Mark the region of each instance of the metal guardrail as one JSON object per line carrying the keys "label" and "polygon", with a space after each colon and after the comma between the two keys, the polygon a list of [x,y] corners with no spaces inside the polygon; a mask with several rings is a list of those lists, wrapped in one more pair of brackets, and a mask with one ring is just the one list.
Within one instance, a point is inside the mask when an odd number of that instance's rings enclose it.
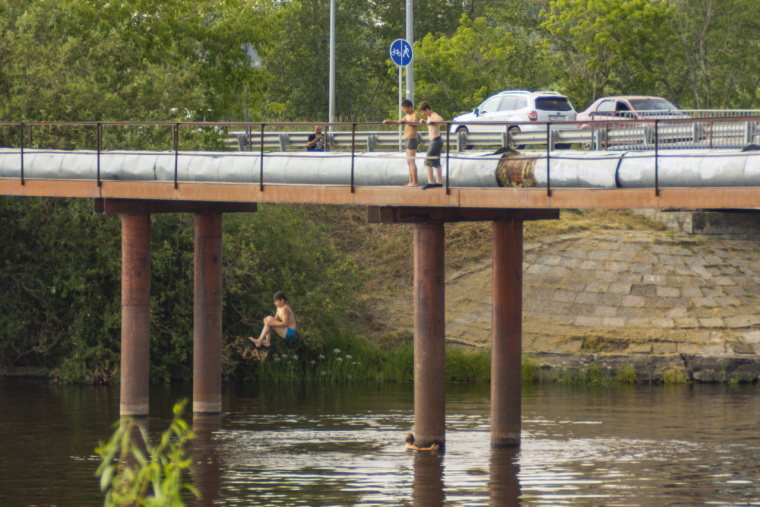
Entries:
{"label": "metal guardrail", "polygon": [[[656,136],[658,149],[685,149],[742,148],[751,144],[760,144],[760,110],[683,110],[676,113],[668,111],[646,111],[634,113],[628,112],[616,112],[614,117],[602,114],[590,122],[552,122],[550,128],[510,134],[507,127],[526,125],[542,127],[548,123],[534,122],[488,123],[471,121],[466,125],[487,125],[494,128],[493,132],[482,133],[460,132],[454,135],[452,148],[458,152],[475,147],[510,147],[518,149],[530,146],[552,150],[575,145],[585,150],[613,150],[642,151],[653,150]],[[282,151],[293,150],[305,150],[308,137],[312,132],[306,131],[256,133],[250,129],[246,132],[232,132],[226,143],[230,147],[244,151],[256,146]],[[352,143],[366,151],[394,148],[401,150],[401,135],[395,131],[348,131],[334,130],[325,136],[334,149],[348,149]],[[426,135],[417,134],[423,144],[427,139]],[[449,122],[446,126],[447,130],[457,123]]]}
{"label": "metal guardrail", "polygon": [[[547,175],[546,186],[547,195],[551,196],[550,159],[563,157],[552,153],[557,144],[586,144],[595,149],[634,150],[649,150],[654,152],[654,195],[659,195],[658,171],[660,151],[665,148],[741,148],[760,143],[760,115],[692,118],[598,121],[587,124],[576,122],[530,122],[533,127],[541,125],[545,130],[510,134],[507,128],[521,123],[503,123],[504,133],[468,134],[461,132],[452,137],[451,126],[458,123],[448,122],[441,126],[441,135],[445,138],[442,164],[445,168],[445,192],[449,194],[449,159],[457,156],[451,154],[453,146],[460,152],[468,146],[518,146],[523,145],[545,146]],[[18,133],[17,141],[10,142],[20,154],[20,184],[25,185],[24,159],[26,146],[33,147],[33,128],[59,129],[63,127],[94,129],[94,136],[90,138],[97,161],[96,182],[101,187],[101,153],[105,151],[104,132],[107,127],[160,128],[171,136],[171,150],[174,156],[174,187],[178,188],[178,175],[177,162],[183,137],[179,133],[203,133],[211,130],[223,134],[235,127],[245,127],[242,149],[259,152],[260,169],[259,180],[260,191],[264,190],[264,163],[266,148],[285,149],[291,144],[298,145],[303,141],[303,149],[310,133],[302,130],[286,132],[267,132],[267,127],[279,127],[304,129],[313,128],[312,124],[298,123],[259,123],[255,124],[196,122],[0,122],[0,128],[9,129]],[[400,134],[392,131],[362,131],[357,128],[378,125],[378,123],[337,123],[328,125],[333,130],[327,135],[336,148],[351,157],[351,177],[350,190],[354,192],[354,158],[359,150],[358,143],[366,143],[369,152],[378,146],[393,147],[400,150]],[[240,143],[240,133],[232,138]],[[479,123],[493,126],[493,123]]]}
{"label": "metal guardrail", "polygon": [[[363,147],[368,151],[375,151],[380,147],[397,147],[401,144],[398,132],[387,131],[336,131],[326,133],[325,138],[332,147],[351,147],[352,140]],[[314,132],[307,131],[305,132],[264,132],[263,137],[263,143],[266,148],[272,148],[287,151],[288,149],[305,150],[309,135]],[[254,133],[239,132],[232,132],[226,142],[229,147],[236,147],[241,151],[247,151],[253,146],[258,146],[262,144],[262,134]],[[421,141],[423,136],[418,136]]]}

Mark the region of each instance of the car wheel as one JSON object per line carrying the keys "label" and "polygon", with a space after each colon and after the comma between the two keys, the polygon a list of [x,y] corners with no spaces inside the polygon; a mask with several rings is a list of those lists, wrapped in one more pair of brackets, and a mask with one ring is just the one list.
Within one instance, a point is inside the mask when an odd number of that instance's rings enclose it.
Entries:
{"label": "car wheel", "polygon": [[[461,126],[457,128],[456,133],[457,137],[458,137],[460,133],[468,134],[469,133],[468,129],[464,126]],[[464,144],[463,149],[468,150],[472,149],[474,147],[472,145],[468,145]]]}
{"label": "car wheel", "polygon": [[513,150],[520,150],[524,149],[525,145],[517,145],[512,139],[513,136],[521,132],[518,126],[512,126],[508,128],[508,135],[509,139],[508,143],[508,147]]}

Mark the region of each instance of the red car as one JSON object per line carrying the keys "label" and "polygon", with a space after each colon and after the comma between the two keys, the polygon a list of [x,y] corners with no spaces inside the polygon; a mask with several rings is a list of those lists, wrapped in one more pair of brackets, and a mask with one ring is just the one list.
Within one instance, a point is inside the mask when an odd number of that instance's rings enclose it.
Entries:
{"label": "red car", "polygon": [[580,122],[609,120],[616,119],[631,119],[636,120],[645,119],[672,118],[685,117],[676,106],[664,98],[651,96],[613,96],[599,98],[584,111],[577,114],[576,120]]}
{"label": "red car", "polygon": [[[585,111],[578,113],[576,119],[578,123],[577,128],[582,129],[592,128],[590,122],[599,121],[621,120],[625,121],[634,120],[676,119],[688,117],[673,104],[664,98],[652,96],[611,96],[597,99]],[[627,130],[622,124],[612,123],[607,123],[607,127],[611,128],[622,127]],[[639,123],[630,126],[635,129],[652,123]]]}

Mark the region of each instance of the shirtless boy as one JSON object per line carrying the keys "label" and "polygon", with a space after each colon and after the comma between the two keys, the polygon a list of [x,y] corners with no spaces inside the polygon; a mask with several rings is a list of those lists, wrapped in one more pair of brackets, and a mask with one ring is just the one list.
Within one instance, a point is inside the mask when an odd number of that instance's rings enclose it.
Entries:
{"label": "shirtless boy", "polygon": [[266,347],[270,347],[271,343],[271,334],[273,330],[284,339],[288,341],[292,340],[295,335],[296,329],[296,324],[294,315],[292,309],[285,303],[285,294],[280,291],[274,294],[274,303],[277,308],[277,311],[274,317],[268,315],[263,321],[264,327],[259,338],[255,340],[252,336],[248,338],[259,348],[262,344]]}
{"label": "shirtless boy", "polygon": [[415,444],[415,436],[411,433],[407,433],[405,437],[405,450],[414,450],[425,451],[430,450],[435,451],[439,449],[438,445],[434,443],[429,447],[423,448],[417,447]]}
{"label": "shirtless boy", "polygon": [[[424,118],[420,121],[428,126],[429,142],[429,147],[426,155],[425,164],[428,180],[428,184],[423,187],[424,189],[442,186],[442,173],[440,159],[443,144],[440,133],[440,126],[444,123],[442,117],[433,111],[427,102],[422,102],[419,107],[420,113]],[[433,178],[433,167],[436,171],[435,180]]]}
{"label": "shirtless boy", "polygon": [[404,116],[398,120],[383,120],[386,124],[391,123],[404,124],[403,140],[405,140],[406,148],[407,161],[409,168],[410,181],[406,186],[418,186],[417,172],[415,160],[418,144],[417,136],[419,121],[419,116],[415,110],[411,101],[405,98],[401,104]]}

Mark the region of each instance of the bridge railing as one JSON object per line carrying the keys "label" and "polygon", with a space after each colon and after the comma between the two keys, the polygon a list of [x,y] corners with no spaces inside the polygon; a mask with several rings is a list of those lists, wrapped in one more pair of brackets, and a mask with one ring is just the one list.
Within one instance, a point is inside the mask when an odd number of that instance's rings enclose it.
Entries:
{"label": "bridge railing", "polygon": [[[585,122],[521,122],[499,123],[474,122],[462,123],[448,122],[440,127],[444,140],[451,127],[488,126],[489,132],[455,132],[448,135],[448,150],[461,152],[469,148],[502,148],[550,150],[565,149],[644,151],[658,149],[709,149],[738,148],[760,144],[760,111],[752,110],[725,111],[703,110],[681,110],[678,117],[650,114],[644,119],[627,118],[623,115],[610,119]],[[314,123],[221,123],[199,122],[24,122],[24,133],[18,131],[19,122],[0,122],[0,145],[25,145],[42,145],[61,148],[69,148],[85,144],[111,150],[114,146],[120,149],[138,148],[172,149],[177,141],[186,149],[229,149],[243,151],[304,151]],[[337,124],[325,125],[326,137],[333,150],[348,151],[353,148],[360,151],[402,151],[402,137],[398,127],[374,123]],[[424,145],[428,137],[422,125],[418,137]]]}
{"label": "bridge railing", "polygon": [[[458,152],[471,148],[487,148],[510,147],[520,149],[531,147],[542,149],[565,149],[576,146],[580,149],[642,151],[653,150],[656,138],[659,149],[695,149],[740,148],[752,144],[760,144],[760,110],[733,111],[687,110],[675,115],[660,111],[640,112],[638,119],[622,112],[614,118],[600,116],[590,122],[520,122],[498,123],[474,122],[462,123],[448,122],[446,126],[488,126],[489,132],[470,132],[463,130],[451,135],[452,149]],[[253,128],[248,131],[232,130],[224,143],[231,148],[246,151],[261,147],[282,151],[305,150],[311,131],[273,131],[271,125],[265,132]],[[353,141],[360,150],[368,152],[389,149],[401,149],[401,133],[389,130],[366,130],[355,129],[353,133],[343,125],[335,124],[325,134],[333,150],[347,150]],[[423,144],[427,139],[427,135],[421,132],[418,137]],[[375,124],[356,124],[366,128]],[[521,130],[516,133],[509,127],[516,127]],[[713,112],[717,116],[707,116]]]}
{"label": "bridge railing", "polygon": [[[0,147],[9,146],[17,155],[21,167],[4,174],[0,165],[0,178],[20,178],[21,184],[25,181],[25,149],[34,148],[36,155],[63,149],[91,150],[80,154],[84,158],[93,156],[98,169],[94,172],[93,162],[87,162],[87,170],[76,174],[75,179],[96,179],[101,186],[101,157],[103,153],[118,154],[137,149],[150,150],[136,153],[159,157],[161,161],[161,179],[170,180],[167,158],[173,157],[173,178],[175,189],[180,181],[178,160],[181,154],[200,152],[200,156],[215,157],[207,151],[233,151],[225,142],[231,133],[243,131],[243,150],[259,153],[256,179],[262,191],[265,183],[264,158],[287,156],[280,151],[291,145],[305,152],[305,141],[313,128],[311,123],[113,122],[0,122]],[[521,123],[503,123],[504,132],[479,134],[451,133],[458,123],[450,122],[441,125],[444,148],[441,162],[445,169],[446,192],[449,191],[449,159],[470,157],[457,153],[468,146],[507,147],[537,146],[545,151],[547,193],[551,194],[551,161],[563,158],[562,151],[554,151],[558,146],[589,143],[595,149],[644,150],[654,151],[641,156],[654,159],[654,192],[658,193],[658,159],[665,157],[661,152],[666,147],[741,148],[758,143],[760,116],[597,121],[585,128],[578,122],[525,123],[539,130],[511,133],[508,128]],[[332,155],[351,158],[350,187],[354,192],[354,160],[362,158],[364,150],[381,149],[398,153],[395,157],[401,161],[405,159],[398,127],[369,123],[336,123],[327,125],[331,151],[343,152]],[[129,178],[140,181],[140,177],[126,173]],[[55,178],[66,179],[70,177],[62,173]],[[245,166],[249,176],[252,168]],[[123,178],[110,174],[111,179]]]}

